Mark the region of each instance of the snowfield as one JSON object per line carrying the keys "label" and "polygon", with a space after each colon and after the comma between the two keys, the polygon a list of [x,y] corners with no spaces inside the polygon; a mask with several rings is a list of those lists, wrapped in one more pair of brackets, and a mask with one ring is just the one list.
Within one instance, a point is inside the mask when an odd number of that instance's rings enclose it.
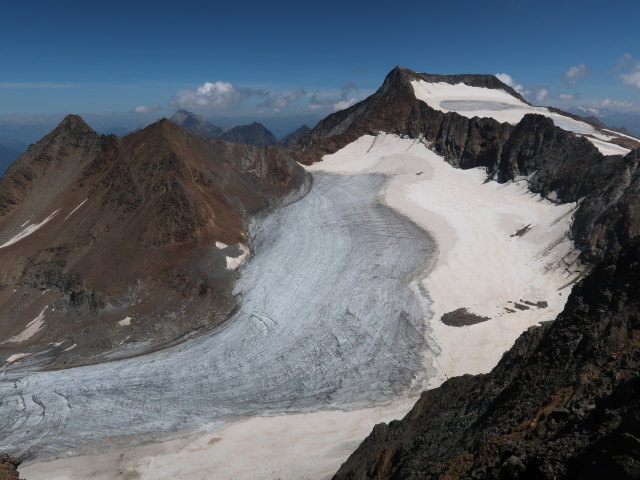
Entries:
{"label": "snowfield", "polygon": [[[20,472],[31,480],[89,478],[105,480],[120,478],[265,479],[325,479],[331,476],[376,423],[402,417],[412,407],[419,391],[454,375],[489,371],[524,329],[559,314],[581,269],[575,263],[577,254],[567,235],[574,205],[555,205],[527,191],[525,182],[489,183],[483,170],[456,170],[418,141],[382,134],[363,137],[311,167],[315,183],[309,195],[254,224],[251,259],[242,267],[238,291],[244,295],[244,304],[235,318],[208,337],[139,358],[59,372],[5,374],[1,385],[4,452],[18,445],[26,451],[62,455],[70,453],[84,455],[25,465]],[[460,308],[489,319],[479,324],[455,327],[443,324],[442,315]]]}
{"label": "snowfield", "polygon": [[470,86],[463,83],[454,85],[443,82],[433,83],[422,80],[411,80],[416,98],[424,102],[432,108],[446,113],[455,112],[468,118],[479,117],[486,117],[494,119],[501,123],[509,123],[514,125],[520,122],[525,115],[531,113],[540,114],[551,118],[556,126],[583,136],[596,146],[605,155],[611,155],[615,154],[624,155],[629,153],[629,149],[610,143],[618,134],[608,135],[589,124],[551,111],[547,107],[531,106],[503,90]]}

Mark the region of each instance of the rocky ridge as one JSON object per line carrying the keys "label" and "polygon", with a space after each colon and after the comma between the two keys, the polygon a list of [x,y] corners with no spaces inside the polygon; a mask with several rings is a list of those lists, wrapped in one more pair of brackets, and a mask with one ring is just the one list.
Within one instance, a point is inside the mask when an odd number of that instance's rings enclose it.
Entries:
{"label": "rocky ridge", "polygon": [[[347,109],[328,116],[295,146],[297,160],[309,164],[320,160],[323,155],[334,152],[365,134],[375,135],[381,131],[418,139],[455,167],[464,168],[484,167],[489,177],[501,182],[526,176],[531,190],[557,202],[581,202],[574,226],[574,241],[583,251],[583,260],[594,261],[602,258],[606,249],[620,243],[620,239],[630,237],[635,226],[628,216],[628,208],[613,208],[614,204],[635,207],[638,203],[637,191],[623,187],[636,177],[637,152],[631,152],[626,156],[604,156],[586,139],[555,126],[552,120],[542,115],[527,114],[518,125],[502,124],[491,118],[468,118],[453,112],[445,113],[433,109],[423,102],[416,99],[410,81],[416,79],[454,83],[462,82],[472,86],[502,89],[519,98],[518,94],[491,75],[469,75],[441,76],[422,74],[398,67],[389,73],[380,89],[367,99]],[[616,185],[615,191],[605,195],[609,185]],[[606,229],[607,235],[601,235]]]}
{"label": "rocky ridge", "polygon": [[[237,306],[232,294],[236,273],[227,267],[229,258],[237,257],[250,245],[246,227],[250,215],[278,205],[307,184],[306,174],[284,150],[273,147],[263,148],[195,137],[166,119],[121,139],[97,134],[79,116],[68,116],[60,125],[17,160],[0,181],[0,310],[7,313],[0,331],[7,340],[0,348],[6,358],[16,354],[41,352],[20,360],[45,365],[70,365],[94,361],[107,352],[119,351],[121,356],[137,353],[178,340],[186,332],[210,328],[222,322]],[[19,238],[27,233],[28,241]]]}

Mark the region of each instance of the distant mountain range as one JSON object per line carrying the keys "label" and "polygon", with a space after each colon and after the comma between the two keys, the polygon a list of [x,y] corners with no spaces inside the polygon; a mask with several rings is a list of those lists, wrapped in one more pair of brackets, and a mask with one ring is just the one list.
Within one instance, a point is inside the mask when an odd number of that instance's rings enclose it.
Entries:
{"label": "distant mountain range", "polygon": [[257,146],[281,146],[287,148],[291,147],[303,136],[312,131],[308,126],[304,125],[293,132],[285,136],[279,141],[272,132],[259,122],[255,122],[245,125],[238,125],[226,131],[221,127],[211,123],[201,116],[186,110],[180,109],[169,119],[173,122],[180,126],[194,135],[201,137],[212,137],[231,142],[240,143]]}

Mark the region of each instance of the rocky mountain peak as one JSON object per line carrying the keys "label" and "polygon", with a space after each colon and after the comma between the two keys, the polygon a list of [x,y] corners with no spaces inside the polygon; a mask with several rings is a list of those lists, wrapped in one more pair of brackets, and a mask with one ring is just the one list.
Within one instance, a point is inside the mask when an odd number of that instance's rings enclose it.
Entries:
{"label": "rocky mountain peak", "polygon": [[55,136],[63,135],[72,136],[97,135],[97,133],[84,121],[80,115],[74,114],[69,114],[58,124],[50,134],[50,135]]}
{"label": "rocky mountain peak", "polygon": [[275,136],[262,123],[255,121],[248,125],[240,125],[233,128],[221,135],[220,138],[226,141],[244,143],[257,146],[272,146],[277,144],[278,142]]}
{"label": "rocky mountain peak", "polygon": [[194,135],[202,137],[218,137],[223,134],[224,130],[218,126],[210,123],[203,117],[194,113],[184,109],[180,109],[174,113],[171,118],[171,121],[187,130]]}

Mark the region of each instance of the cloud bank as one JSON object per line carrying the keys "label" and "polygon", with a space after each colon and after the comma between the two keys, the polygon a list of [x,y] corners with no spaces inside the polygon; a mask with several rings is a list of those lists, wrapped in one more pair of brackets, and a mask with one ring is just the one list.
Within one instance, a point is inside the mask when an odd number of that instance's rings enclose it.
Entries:
{"label": "cloud bank", "polygon": [[336,111],[345,109],[353,105],[358,101],[356,96],[354,94],[358,92],[358,88],[354,82],[350,82],[341,88],[339,97],[320,98],[322,97],[315,93],[311,98],[308,108],[313,111],[328,109]]}
{"label": "cloud bank", "polygon": [[206,82],[194,90],[190,89],[182,90],[176,93],[170,102],[171,104],[180,108],[191,109],[199,109],[222,110],[235,107],[243,100],[252,97],[265,97],[269,95],[268,92],[241,87],[236,86],[231,83],[222,81]]}
{"label": "cloud bank", "polygon": [[162,109],[162,106],[155,104],[153,105],[140,105],[133,108],[130,112],[131,113],[141,114],[150,113],[156,112]]}
{"label": "cloud bank", "polygon": [[564,74],[566,82],[571,85],[575,85],[578,81],[588,76],[590,72],[586,65],[581,64],[576,66],[570,66],[568,70]]}

